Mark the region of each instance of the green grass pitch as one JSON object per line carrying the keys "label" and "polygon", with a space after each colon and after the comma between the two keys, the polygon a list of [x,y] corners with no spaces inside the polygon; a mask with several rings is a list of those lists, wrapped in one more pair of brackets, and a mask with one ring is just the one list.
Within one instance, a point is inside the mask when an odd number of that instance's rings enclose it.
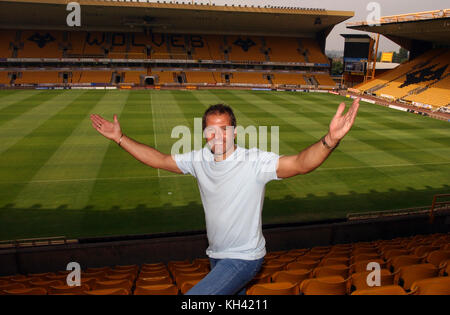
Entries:
{"label": "green grass pitch", "polygon": [[[340,102],[345,101],[348,108],[352,100],[330,94],[314,93],[226,90],[177,91],[123,90],[7,90],[0,93],[0,240],[57,236],[78,237],[141,234],[205,229],[204,215],[195,178],[153,169],[139,162],[114,143],[104,138],[92,128],[89,115],[96,112],[111,121],[114,113],[118,114],[123,132],[138,141],[152,146],[165,153],[170,153],[171,145],[179,139],[171,138],[172,127],[184,124],[193,130],[195,117],[201,117],[208,105],[219,103],[231,105],[235,112],[239,126],[279,126],[280,154],[295,154],[316,141],[327,132],[329,124]],[[320,168],[309,174],[269,183],[266,188],[266,196],[263,213],[263,224],[291,222],[302,222],[345,217],[347,213],[385,210],[430,205],[434,194],[449,192],[450,164],[450,123],[362,102],[354,126],[338,148]]]}

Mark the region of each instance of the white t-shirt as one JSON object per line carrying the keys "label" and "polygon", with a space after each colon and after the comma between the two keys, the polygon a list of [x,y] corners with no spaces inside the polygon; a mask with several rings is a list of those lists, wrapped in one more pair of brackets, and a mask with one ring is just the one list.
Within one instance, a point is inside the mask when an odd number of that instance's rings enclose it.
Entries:
{"label": "white t-shirt", "polygon": [[237,146],[234,152],[223,161],[216,162],[210,149],[206,147],[202,149],[183,154],[175,154],[174,158],[180,170],[185,174],[189,173],[197,179],[205,214],[207,234],[209,245],[205,253],[210,257],[218,259],[231,258],[235,259],[254,260],[264,257],[266,253],[265,246],[265,240],[262,233],[262,212],[266,183],[272,180],[279,180],[276,171],[279,155],[274,153],[260,150],[256,148],[248,149]]}

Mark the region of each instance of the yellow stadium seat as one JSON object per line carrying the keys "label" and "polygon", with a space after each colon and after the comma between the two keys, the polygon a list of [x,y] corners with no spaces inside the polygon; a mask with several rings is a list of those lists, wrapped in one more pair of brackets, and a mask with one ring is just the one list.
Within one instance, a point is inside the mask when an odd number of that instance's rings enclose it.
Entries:
{"label": "yellow stadium seat", "polygon": [[402,256],[397,256],[388,261],[387,260],[387,265],[391,270],[392,271],[398,271],[401,267],[410,265],[419,264],[424,260],[424,258],[415,256],[416,255],[400,255]]}
{"label": "yellow stadium seat", "polygon": [[313,271],[312,276],[316,278],[334,276],[340,276],[344,278],[345,280],[348,276],[349,272],[349,268],[345,265],[334,265],[330,266],[316,267]]}
{"label": "yellow stadium seat", "polygon": [[3,290],[3,293],[6,295],[45,295],[47,294],[47,290],[44,288],[34,287],[36,288],[31,288],[13,289]]}
{"label": "yellow stadium seat", "polygon": [[158,277],[141,278],[141,277],[136,281],[136,285],[144,286],[147,285],[168,284],[172,284],[173,283],[172,279],[168,276],[156,276]]}
{"label": "yellow stadium seat", "polygon": [[97,281],[92,289],[95,290],[109,289],[113,289],[122,288],[126,290],[130,293],[131,291],[132,286],[132,282],[128,280],[111,280],[109,281]]}
{"label": "yellow stadium seat", "polygon": [[357,290],[352,293],[352,295],[407,295],[407,294],[402,287],[396,285],[393,285],[389,286],[384,286],[361,290]]}
{"label": "yellow stadium seat", "polygon": [[28,287],[26,285],[22,283],[17,283],[12,282],[2,285],[0,285],[0,292],[2,292],[4,290],[23,289]]}
{"label": "yellow stadium seat", "polygon": [[50,286],[48,289],[48,293],[49,295],[60,294],[67,294],[67,293],[80,295],[85,293],[83,292],[90,290],[91,286],[85,283],[83,283],[79,286],[69,286],[65,285],[55,286]]}
{"label": "yellow stadium seat", "polygon": [[300,293],[306,295],[345,295],[347,292],[346,280],[340,276],[331,276],[329,277],[317,278],[307,279],[302,282],[300,286]]}
{"label": "yellow stadium seat", "polygon": [[88,291],[85,291],[85,294],[88,295],[129,295],[129,291],[123,288],[111,288],[109,289],[100,289]]}
{"label": "yellow stadium seat", "polygon": [[196,280],[200,280],[204,278],[208,273],[209,272],[197,272],[195,273],[178,273],[175,279],[175,281],[179,289],[181,289],[183,283],[187,281]]}
{"label": "yellow stadium seat", "polygon": [[277,282],[275,283],[255,284],[246,291],[246,295],[299,295],[299,290],[298,286],[294,283],[288,282]]}
{"label": "yellow stadium seat", "polygon": [[137,285],[133,295],[177,295],[178,293],[178,288],[173,284],[162,284],[158,285],[138,286]]}
{"label": "yellow stadium seat", "polygon": [[298,261],[290,263],[286,266],[287,271],[288,270],[295,269],[305,269],[310,270],[308,269],[313,269],[319,265],[320,261],[316,260],[315,261],[311,260],[305,260],[301,261]]}
{"label": "yellow stadium seat", "polygon": [[[350,277],[348,284],[349,291],[367,289],[371,288],[367,282],[367,279],[368,275],[372,273],[372,271],[365,271],[361,272],[353,273]],[[380,269],[380,284],[381,286],[392,285],[394,284],[394,279],[395,275],[390,272],[389,270],[385,269]]]}
{"label": "yellow stadium seat", "polygon": [[180,290],[183,295],[185,294],[193,287],[199,282],[202,280],[190,280],[183,282],[183,283]]}
{"label": "yellow stadium seat", "polygon": [[450,295],[450,277],[433,277],[435,278],[424,279],[416,281],[411,285],[411,294],[416,295]]}
{"label": "yellow stadium seat", "polygon": [[387,268],[386,267],[386,263],[384,260],[380,259],[370,259],[372,260],[358,261],[356,262],[350,266],[350,272],[353,273],[363,272],[367,271],[367,266],[371,263],[377,263],[379,264],[381,269]]}
{"label": "yellow stadium seat", "polygon": [[272,274],[270,273],[263,273],[259,272],[258,274],[254,276],[252,280],[247,284],[247,287],[249,287],[255,284],[266,283],[270,283]]}
{"label": "yellow stadium seat", "polygon": [[429,253],[428,254],[426,258],[426,262],[430,263],[437,267],[439,267],[441,263],[449,259],[450,259],[450,250],[435,250],[437,251],[432,251]]}
{"label": "yellow stadium seat", "polygon": [[410,290],[411,286],[415,281],[428,278],[437,277],[439,272],[438,268],[437,268],[432,264],[426,263],[428,264],[419,264],[400,267],[397,274],[396,273],[395,283],[402,286],[406,290]]}
{"label": "yellow stadium seat", "polygon": [[344,265],[348,266],[349,264],[349,258],[343,257],[333,257],[329,258],[323,258],[321,262],[320,262],[318,266],[322,266],[339,265]]}
{"label": "yellow stadium seat", "polygon": [[310,278],[310,277],[312,270],[300,269],[290,269],[292,270],[279,271],[275,273],[271,276],[272,282],[289,282],[294,283],[298,285],[304,280]]}

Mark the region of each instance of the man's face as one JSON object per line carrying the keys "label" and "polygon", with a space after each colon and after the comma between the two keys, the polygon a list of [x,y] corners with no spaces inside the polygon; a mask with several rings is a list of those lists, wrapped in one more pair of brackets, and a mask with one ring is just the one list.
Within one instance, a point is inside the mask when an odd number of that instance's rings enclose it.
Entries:
{"label": "man's face", "polygon": [[227,152],[232,148],[234,144],[235,132],[234,128],[231,124],[231,120],[228,114],[224,113],[225,114],[211,114],[207,116],[206,121],[206,127],[204,133],[207,143],[212,152],[216,155],[221,155]]}

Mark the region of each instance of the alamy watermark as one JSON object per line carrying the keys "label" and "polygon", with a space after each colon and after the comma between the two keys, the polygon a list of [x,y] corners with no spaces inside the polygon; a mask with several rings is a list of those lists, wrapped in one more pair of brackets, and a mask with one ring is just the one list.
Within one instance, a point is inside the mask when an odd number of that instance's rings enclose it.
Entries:
{"label": "alamy watermark", "polygon": [[366,7],[366,10],[370,11],[370,12],[366,18],[366,21],[369,26],[378,26],[380,25],[381,15],[381,5],[377,2],[369,2]]}
{"label": "alamy watermark", "polygon": [[67,4],[66,9],[68,11],[72,11],[67,15],[66,22],[69,27],[79,26],[77,27],[81,26],[81,7],[79,3],[75,2],[71,2]]}
{"label": "alamy watermark", "polygon": [[[238,146],[245,147],[248,139],[249,149],[255,148],[259,150],[249,150],[251,154],[245,155],[231,156],[229,160],[248,161],[257,161],[260,151],[269,151],[279,155],[279,126],[256,126],[250,125],[246,127],[238,125],[236,127],[230,126],[223,127],[213,126],[209,126],[202,131],[202,118],[196,117],[194,120],[194,128],[193,133],[188,126],[182,125],[175,126],[172,130],[171,134],[171,138],[180,138],[171,147],[171,155],[189,153],[187,152],[202,150],[203,139],[206,139],[205,150],[212,152],[214,147],[214,153],[219,155],[225,153],[230,146],[234,145],[235,141]],[[195,161],[200,161],[208,157],[199,154],[192,157]],[[269,148],[269,133],[270,135],[270,151]]]}

